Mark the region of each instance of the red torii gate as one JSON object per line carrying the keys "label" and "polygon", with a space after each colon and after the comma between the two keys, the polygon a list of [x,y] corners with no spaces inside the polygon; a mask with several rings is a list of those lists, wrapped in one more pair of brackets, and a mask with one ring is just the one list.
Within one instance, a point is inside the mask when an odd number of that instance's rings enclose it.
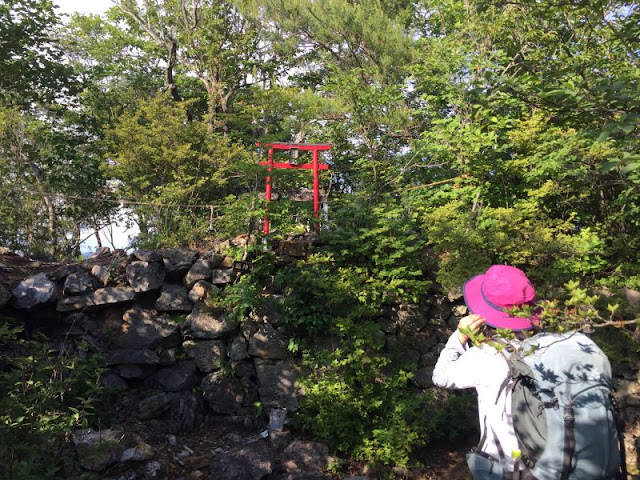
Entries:
{"label": "red torii gate", "polygon": [[[265,192],[265,196],[267,203],[265,210],[263,230],[264,235],[269,234],[269,221],[267,215],[272,195],[271,173],[274,168],[293,169],[309,169],[313,171],[313,210],[315,219],[319,217],[320,200],[319,187],[319,170],[328,170],[328,165],[319,163],[319,151],[332,149],[330,144],[308,144],[286,143],[255,143],[259,147],[264,147],[268,148],[268,152],[267,161],[260,162],[260,166],[267,166],[267,172]],[[312,151],[312,163],[299,164],[295,161],[291,161],[282,163],[274,163],[273,158],[273,151],[278,150],[288,151],[291,160],[297,160],[300,151]]]}

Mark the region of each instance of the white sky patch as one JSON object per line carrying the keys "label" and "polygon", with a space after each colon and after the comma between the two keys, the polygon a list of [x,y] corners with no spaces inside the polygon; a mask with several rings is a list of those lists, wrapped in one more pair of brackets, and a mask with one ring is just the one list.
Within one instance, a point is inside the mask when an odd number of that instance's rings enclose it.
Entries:
{"label": "white sky patch", "polygon": [[111,0],[54,0],[53,4],[58,6],[57,11],[60,13],[65,13],[70,15],[74,13],[85,14],[83,15],[94,14],[99,15],[115,5]]}
{"label": "white sky patch", "polygon": [[[101,242],[103,247],[108,247],[111,249],[121,249],[128,250],[139,232],[137,224],[133,221],[127,222],[124,216],[132,212],[123,207],[120,207],[120,218],[116,219],[108,226],[102,228],[99,232]],[[83,230],[81,236],[84,241],[81,246],[81,253],[88,254],[95,252],[98,247],[98,243],[94,232],[87,230]]]}

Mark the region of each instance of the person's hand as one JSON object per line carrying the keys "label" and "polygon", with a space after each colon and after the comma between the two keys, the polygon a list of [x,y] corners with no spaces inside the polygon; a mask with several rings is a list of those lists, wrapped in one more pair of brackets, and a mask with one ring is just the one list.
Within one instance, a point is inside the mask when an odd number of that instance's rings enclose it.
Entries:
{"label": "person's hand", "polygon": [[469,331],[474,334],[478,331],[481,325],[485,323],[485,319],[479,315],[475,314],[471,314],[462,318],[459,322],[456,332],[461,343],[463,346],[469,340],[469,336],[462,331]]}

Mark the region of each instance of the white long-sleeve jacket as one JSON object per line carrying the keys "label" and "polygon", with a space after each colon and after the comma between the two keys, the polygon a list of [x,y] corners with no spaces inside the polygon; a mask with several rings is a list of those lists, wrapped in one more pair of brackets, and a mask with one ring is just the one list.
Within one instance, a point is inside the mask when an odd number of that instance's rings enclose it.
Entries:
{"label": "white long-sleeve jacket", "polygon": [[475,388],[478,396],[478,406],[481,435],[485,440],[479,449],[499,459],[499,452],[496,440],[496,436],[505,455],[510,457],[512,451],[518,448],[511,415],[511,392],[507,389],[499,390],[508,373],[508,368],[505,358],[492,346],[484,344],[480,347],[473,346],[469,348],[461,344],[456,332],[453,333],[440,355],[433,372],[433,383],[439,387],[459,389]]}

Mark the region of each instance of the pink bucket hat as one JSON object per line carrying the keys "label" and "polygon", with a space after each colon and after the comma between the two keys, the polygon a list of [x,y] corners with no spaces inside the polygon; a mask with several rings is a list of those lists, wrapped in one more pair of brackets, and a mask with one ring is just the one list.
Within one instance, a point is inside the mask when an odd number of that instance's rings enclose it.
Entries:
{"label": "pink bucket hat", "polygon": [[537,320],[535,316],[528,318],[510,316],[504,309],[531,303],[534,299],[536,294],[535,289],[523,271],[515,267],[504,265],[493,265],[483,274],[473,277],[463,285],[463,293],[465,302],[471,313],[478,314],[485,319],[486,324],[498,328],[516,330],[530,329]]}

